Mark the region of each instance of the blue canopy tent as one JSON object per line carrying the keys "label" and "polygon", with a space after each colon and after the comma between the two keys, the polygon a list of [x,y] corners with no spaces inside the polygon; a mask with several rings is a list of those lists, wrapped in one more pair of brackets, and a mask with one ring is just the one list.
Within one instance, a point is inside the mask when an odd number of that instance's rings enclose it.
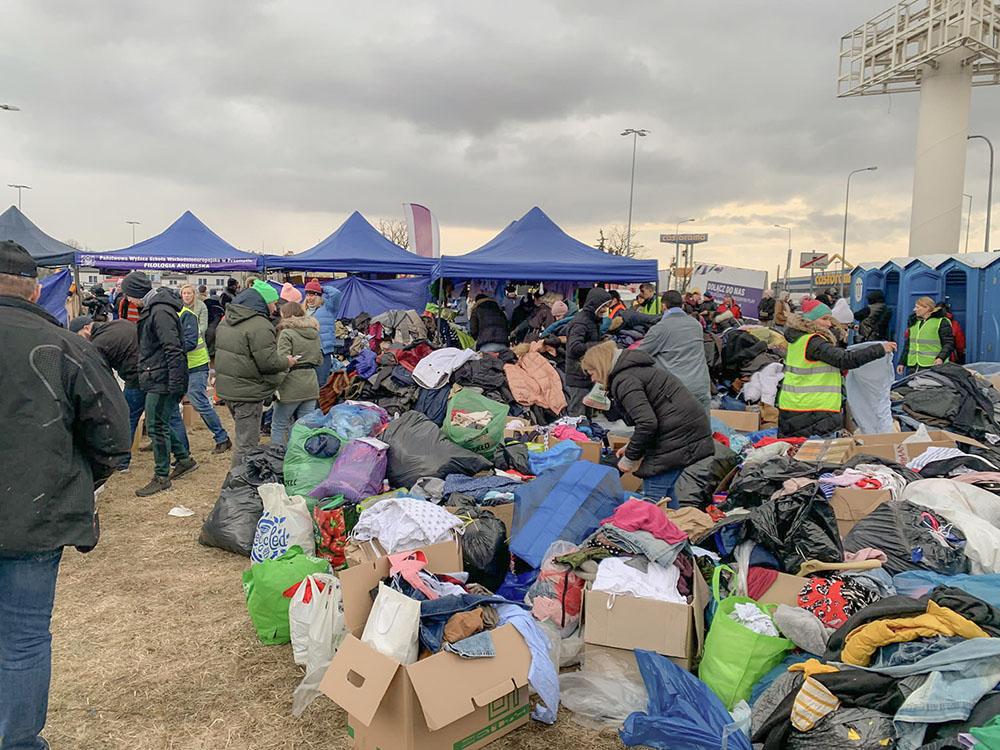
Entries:
{"label": "blue canopy tent", "polygon": [[41,290],[37,304],[42,307],[54,317],[63,325],[67,325],[67,318],[66,301],[73,278],[70,270],[62,270],[41,280],[40,284]]}
{"label": "blue canopy tent", "polygon": [[657,281],[657,261],[641,260],[610,255],[570,237],[539,208],[535,207],[480,248],[461,256],[441,256],[434,270],[433,278],[529,280],[547,281],[628,283]]}
{"label": "blue canopy tent", "polygon": [[11,206],[0,217],[0,240],[11,240],[23,246],[35,260],[38,265],[48,267],[69,265],[73,264],[76,249],[47,235],[32,222],[15,206]]}
{"label": "blue canopy tent", "polygon": [[291,256],[265,256],[265,265],[268,270],[328,272],[406,274],[422,276],[429,276],[435,264],[436,260],[418,256],[401,248],[386,238],[371,225],[358,211],[354,211],[337,230],[312,248]]}
{"label": "blue canopy tent", "polygon": [[78,252],[76,256],[77,265],[102,269],[168,271],[199,271],[214,272],[257,271],[262,268],[263,256],[239,250],[225,241],[211,230],[190,211],[186,212],[160,234],[124,249],[101,253]]}
{"label": "blue canopy tent", "polygon": [[[427,278],[408,278],[370,281],[357,277],[339,279],[321,282],[324,287],[330,286],[339,289],[343,294],[338,315],[342,318],[352,318],[362,313],[366,313],[376,316],[390,310],[410,310],[423,311],[430,298]],[[269,280],[270,285],[280,292],[283,284]],[[303,286],[296,286],[299,292],[303,292]]]}

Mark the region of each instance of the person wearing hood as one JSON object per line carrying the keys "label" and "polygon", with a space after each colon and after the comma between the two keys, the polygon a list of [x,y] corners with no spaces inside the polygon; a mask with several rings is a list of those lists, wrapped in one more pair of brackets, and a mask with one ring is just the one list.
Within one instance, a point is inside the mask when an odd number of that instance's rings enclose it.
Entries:
{"label": "person wearing hood", "polygon": [[805,300],[802,305],[802,315],[793,314],[788,317],[785,333],[788,347],[785,358],[783,379],[777,403],[779,410],[779,437],[826,437],[836,434],[843,426],[843,370],[852,370],[879,359],[897,348],[893,341],[848,351],[840,347],[832,329],[837,325],[829,306],[817,300]]}
{"label": "person wearing hood", "polygon": [[643,495],[657,499],[673,496],[675,482],[683,469],[714,454],[714,446],[708,412],[680,380],[657,365],[648,353],[638,350],[618,350],[613,342],[604,342],[591,348],[583,357],[582,367],[592,382],[605,388],[615,410],[635,429],[629,443],[619,451],[619,470],[633,473],[643,480]]}
{"label": "person wearing hood", "polygon": [[886,304],[884,293],[880,290],[872,290],[867,293],[867,305],[857,311],[854,315],[854,320],[859,323],[855,338],[856,343],[872,341],[886,341],[889,337],[889,325],[892,315]]}
{"label": "person wearing hood", "polygon": [[679,379],[702,405],[706,413],[710,410],[711,400],[711,381],[705,354],[704,333],[699,322],[689,315],[685,314],[683,298],[679,292],[671,290],[664,293],[663,300],[667,308],[660,321],[651,327],[636,348],[650,355],[661,369]]}
{"label": "person wearing hood", "polygon": [[276,329],[270,319],[279,298],[277,291],[264,282],[242,291],[228,307],[216,334],[216,392],[226,403],[235,422],[235,447],[231,461],[232,468],[241,465],[246,454],[259,445],[264,402],[272,397],[286,372],[301,360],[296,356],[282,356],[278,354]]}
{"label": "person wearing hood", "polygon": [[[163,287],[154,290],[148,277],[142,271],[133,271],[123,279],[122,289],[129,302],[141,311],[137,325],[138,341],[138,381],[140,389],[146,394],[145,401],[146,426],[154,454],[154,476],[148,484],[134,493],[141,498],[170,489],[172,481],[197,468],[197,464],[190,454],[186,436],[182,440],[171,427],[172,418],[179,410],[181,401],[188,388],[188,368],[182,326],[179,316],[183,306],[180,297],[171,289]],[[170,454],[176,458],[176,465],[171,473]]]}
{"label": "person wearing hood", "polygon": [[914,306],[913,313],[910,317],[897,371],[901,376],[908,367],[914,372],[929,368],[950,360],[955,350],[955,340],[952,325],[942,306],[935,303],[931,297],[919,297]]}
{"label": "person wearing hood", "polygon": [[494,353],[501,352],[508,348],[509,340],[509,332],[508,321],[498,303],[483,293],[477,296],[471,311],[469,332],[476,340],[476,350],[481,352]]}
{"label": "person wearing hood", "polygon": [[271,443],[284,446],[287,442],[290,426],[299,418],[316,409],[319,396],[319,387],[315,371],[322,361],[319,326],[314,317],[308,317],[298,302],[288,300],[280,307],[280,320],[277,327],[278,334],[277,343],[278,355],[298,359],[277,388],[271,430]]}
{"label": "person wearing hood", "polygon": [[566,351],[565,380],[568,397],[567,415],[572,416],[583,416],[585,412],[584,399],[590,391],[592,385],[590,379],[581,367],[581,361],[586,352],[601,341],[601,320],[611,303],[612,298],[606,290],[596,287],[591,289],[582,308],[576,313],[566,328]]}

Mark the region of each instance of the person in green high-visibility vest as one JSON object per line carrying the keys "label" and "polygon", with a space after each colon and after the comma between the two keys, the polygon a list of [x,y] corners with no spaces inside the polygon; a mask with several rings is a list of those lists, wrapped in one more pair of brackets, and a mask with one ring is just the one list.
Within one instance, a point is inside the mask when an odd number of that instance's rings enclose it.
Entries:
{"label": "person in green high-visibility vest", "polygon": [[870,346],[849,351],[839,347],[832,330],[836,324],[829,306],[815,299],[803,301],[801,314],[788,315],[784,335],[788,342],[783,378],[778,399],[779,417],[778,432],[781,437],[826,437],[837,433],[843,426],[843,371],[857,368],[874,361],[897,349],[895,342],[874,343]]}
{"label": "person in green high-visibility vest", "polygon": [[[184,348],[186,353],[188,368],[188,381],[187,398],[213,435],[215,442],[214,454],[224,453],[232,448],[232,443],[207,393],[207,389],[210,373],[210,357],[205,339],[205,333],[207,329],[207,307],[197,299],[194,286],[186,285],[181,290],[181,296],[184,306],[180,312]],[[204,317],[199,313],[204,308]]]}
{"label": "person in green high-visibility vest", "polygon": [[919,298],[915,303],[913,313],[909,318],[907,332],[897,370],[901,376],[908,367],[913,372],[939,365],[949,360],[955,349],[955,339],[951,321],[947,316],[942,306],[936,304],[932,298],[924,296]]}

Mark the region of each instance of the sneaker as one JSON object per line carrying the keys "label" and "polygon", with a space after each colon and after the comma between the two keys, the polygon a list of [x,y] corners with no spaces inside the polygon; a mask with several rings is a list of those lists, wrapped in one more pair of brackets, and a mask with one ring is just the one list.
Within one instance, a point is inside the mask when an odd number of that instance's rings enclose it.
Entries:
{"label": "sneaker", "polygon": [[225,441],[216,444],[216,445],[212,452],[214,456],[220,454],[227,452],[232,449],[232,444],[231,440],[227,438]]}
{"label": "sneaker", "polygon": [[154,476],[154,478],[145,486],[135,491],[136,497],[148,497],[163,491],[171,489],[172,485],[170,479],[166,477]]}
{"label": "sneaker", "polygon": [[170,476],[171,480],[177,479],[195,469],[199,466],[192,456],[182,460],[178,460]]}

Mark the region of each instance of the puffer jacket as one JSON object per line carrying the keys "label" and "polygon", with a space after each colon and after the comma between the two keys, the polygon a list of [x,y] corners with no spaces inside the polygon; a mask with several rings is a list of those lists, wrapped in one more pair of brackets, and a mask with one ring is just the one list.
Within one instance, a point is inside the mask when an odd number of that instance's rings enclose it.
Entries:
{"label": "puffer jacket", "polygon": [[277,349],[280,357],[301,355],[301,359],[285,376],[278,387],[276,396],[279,401],[290,402],[318,399],[319,391],[316,370],[322,362],[322,356],[318,321],[313,318],[301,316],[281,319],[277,327]]}
{"label": "puffer jacket", "polygon": [[509,327],[507,319],[499,305],[494,299],[482,299],[475,304],[470,316],[470,333],[476,340],[477,349],[486,344],[500,344],[506,346],[509,340]]}
{"label": "puffer jacket", "polygon": [[[936,356],[944,362],[948,362],[956,350],[954,332],[951,321],[947,316],[942,307],[937,306],[927,320],[940,320],[939,334],[941,349]],[[908,318],[904,344],[898,359],[899,363],[906,365],[910,346],[909,331],[916,321],[916,314],[911,314]]]}
{"label": "puffer jacket", "polygon": [[226,401],[239,402],[263,401],[271,397],[282,380],[282,375],[289,369],[287,359],[278,355],[275,329],[269,317],[269,310],[260,293],[252,289],[242,291],[227,307],[225,316],[218,326],[216,337],[216,389],[219,396]]}
{"label": "puffer jacket", "polygon": [[139,389],[138,370],[139,351],[136,325],[126,320],[117,320],[104,323],[94,323],[90,340],[103,356],[108,365],[117,373],[124,383],[126,388]]}
{"label": "puffer jacket", "polygon": [[[790,314],[786,324],[785,337],[790,345],[803,336],[813,335],[806,349],[806,355],[809,360],[823,362],[840,370],[855,369],[883,357],[885,353],[883,346],[874,344],[868,347],[848,351],[838,346],[834,334],[797,314]],[[843,412],[813,411],[806,412],[779,410],[779,437],[805,437],[831,435],[843,427]]]}
{"label": "puffer jacket", "polygon": [[566,386],[577,388],[589,388],[593,385],[588,375],[583,371],[580,363],[585,353],[592,347],[601,341],[600,321],[595,311],[611,299],[610,295],[605,289],[595,288],[589,291],[585,304],[574,316],[566,329]]}
{"label": "puffer jacket", "polygon": [[858,330],[855,339],[855,344],[869,341],[887,341],[889,335],[888,331],[892,313],[885,303],[872,303],[862,308],[855,313],[855,320],[859,322]]}
{"label": "puffer jacket", "polygon": [[336,322],[339,316],[339,312],[343,295],[342,291],[332,286],[323,286],[323,304],[317,308],[312,316],[319,323],[319,329],[322,354],[331,354],[342,342],[336,337]]}
{"label": "puffer jacket", "polygon": [[516,364],[507,364],[503,367],[511,393],[518,403],[526,407],[538,405],[559,415],[565,410],[567,403],[558,372],[543,355],[536,351],[529,351],[521,356]]}
{"label": "puffer jacket", "polygon": [[626,422],[636,428],[625,450],[625,457],[641,463],[635,474],[638,478],[649,478],[673,469],[684,468],[715,453],[708,414],[703,406],[679,380],[656,365],[651,355],[635,350],[627,350],[620,354],[608,378],[608,393],[616,409],[621,412]]}
{"label": "puffer jacket", "polygon": [[0,430],[0,462],[5,490],[0,493],[0,553],[26,553],[56,550],[68,545],[87,550],[98,544],[99,526],[93,493],[129,455],[131,444],[127,404],[107,364],[94,346],[62,327],[59,322],[39,306],[18,297],[0,295],[0,347],[4,354],[0,409],[4,429]]}
{"label": "puffer jacket", "polygon": [[137,325],[139,353],[138,366],[138,381],[140,389],[147,393],[181,395],[188,390],[188,366],[183,341],[183,332],[179,314],[183,304],[178,294],[169,288],[160,287],[145,296]]}

